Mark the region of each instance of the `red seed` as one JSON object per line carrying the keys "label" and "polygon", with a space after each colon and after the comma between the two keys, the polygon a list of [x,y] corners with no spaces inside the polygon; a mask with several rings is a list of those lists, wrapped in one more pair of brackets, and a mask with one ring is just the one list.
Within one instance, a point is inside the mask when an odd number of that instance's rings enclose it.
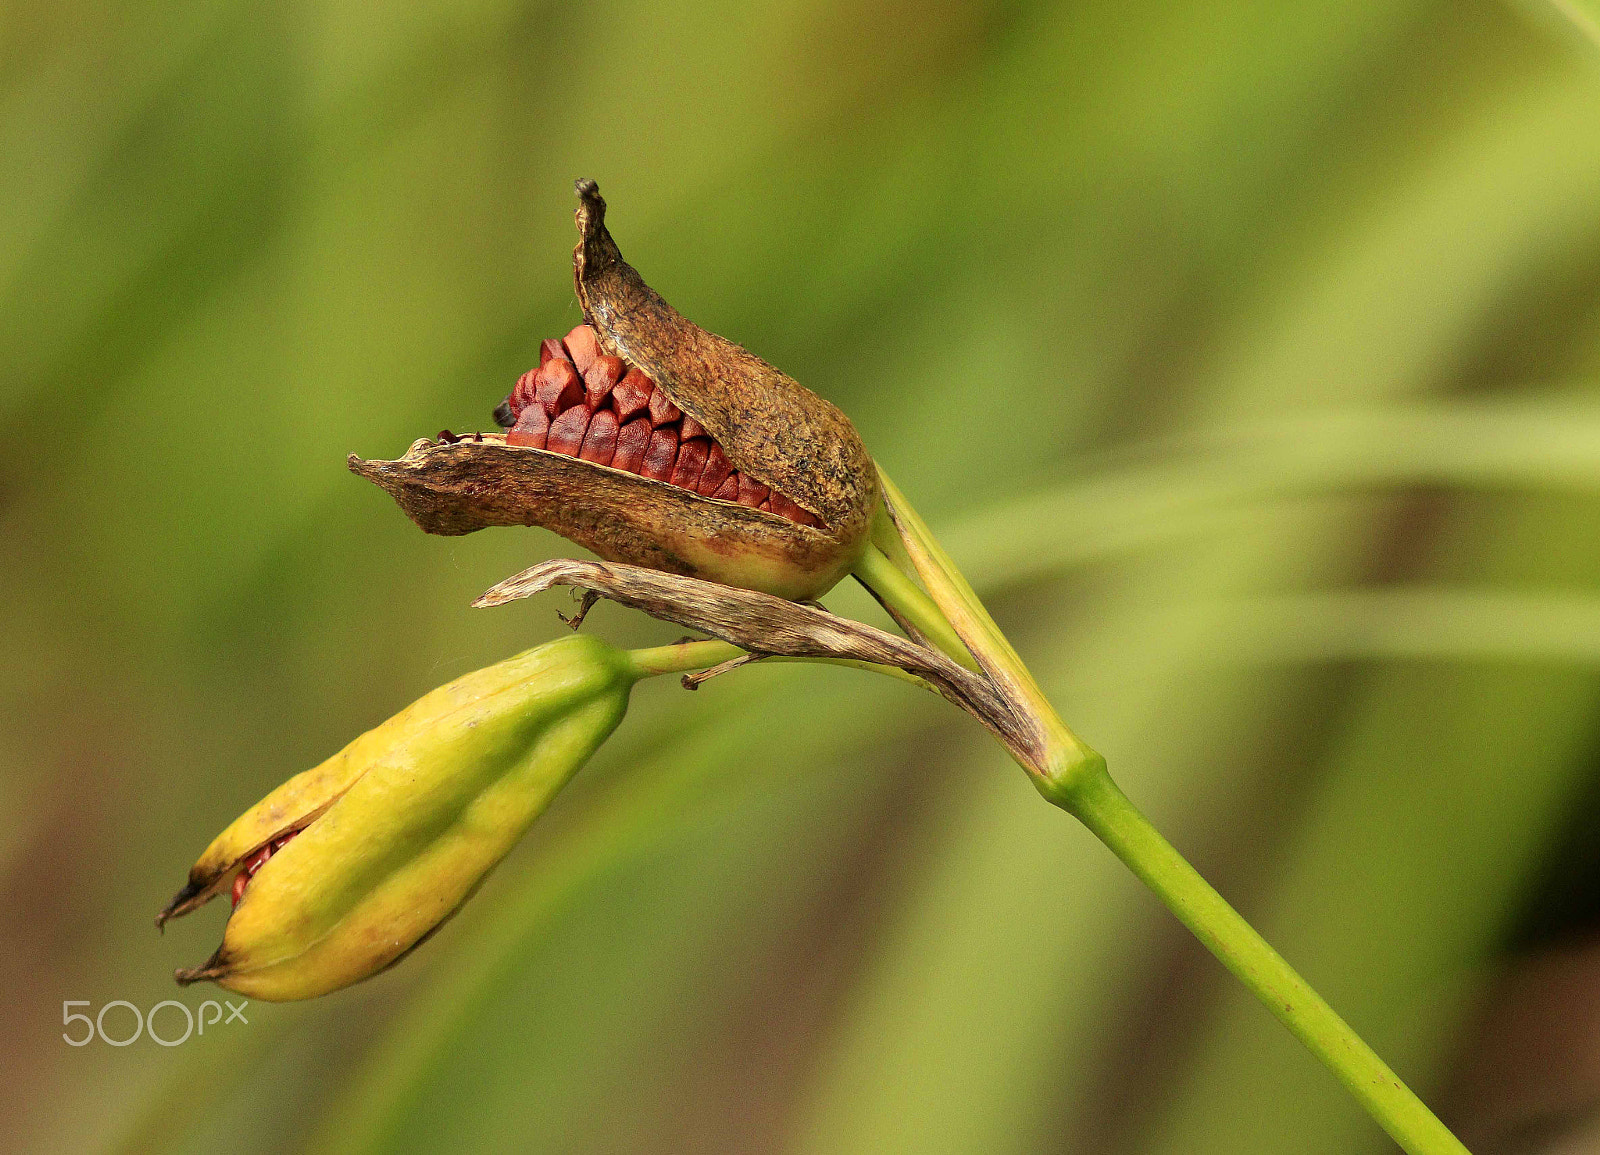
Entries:
{"label": "red seed", "polygon": [[618,433],[615,453],[611,463],[613,467],[632,473],[638,473],[641,468],[652,430],[648,419],[641,418],[622,425]]}
{"label": "red seed", "polygon": [[507,445],[517,445],[541,449],[545,449],[550,422],[541,405],[533,404],[523,409],[514,427],[506,433],[505,437]]}
{"label": "red seed", "polygon": [[540,351],[540,364],[542,365],[553,359],[571,360],[561,340],[552,338],[542,341]]}
{"label": "red seed", "polygon": [[664,482],[669,480],[673,471],[678,451],[678,440],[676,430],[669,428],[657,428],[652,432],[640,471],[641,476]]}
{"label": "red seed", "polygon": [[596,336],[593,330],[586,325],[579,325],[566,335],[564,341],[565,347],[579,373],[585,373],[600,352]]}
{"label": "red seed", "polygon": [[739,489],[739,476],[736,472],[730,474],[712,496],[717,499],[733,502],[737,500]]}
{"label": "red seed", "polygon": [[712,442],[709,449],[707,458],[696,490],[703,495],[713,496],[727,479],[732,467],[719,444]]}
{"label": "red seed", "polygon": [[603,465],[612,464],[616,447],[619,428],[615,414],[608,409],[596,412],[590,422],[578,455],[581,459]]}
{"label": "red seed", "polygon": [[584,375],[586,402],[591,409],[599,409],[607,396],[625,373],[626,365],[620,358],[605,356],[596,358]]}
{"label": "red seed", "polygon": [[552,360],[537,370],[536,398],[551,419],[580,402],[584,397],[583,383],[572,363],[562,360]]}
{"label": "red seed", "polygon": [[583,405],[575,405],[560,414],[551,422],[546,447],[549,451],[569,456],[577,456],[583,442],[592,414]]}
{"label": "red seed", "polygon": [[709,436],[704,428],[689,415],[684,414],[680,424],[680,437],[685,440],[695,438],[705,438]]}
{"label": "red seed", "polygon": [[772,512],[792,521],[799,521],[799,515],[802,511],[798,505],[783,495],[774,492],[770,499],[771,503],[770,508]]}
{"label": "red seed", "polygon": [[535,397],[538,369],[532,369],[523,374],[518,380],[508,399],[509,403],[514,414],[519,414],[523,408],[532,403]]}
{"label": "red seed", "polygon": [[681,415],[681,411],[666,395],[658,385],[650,395],[649,406],[652,423],[658,427],[678,420]]}
{"label": "red seed", "polygon": [[258,871],[273,854],[280,850],[300,832],[295,830],[273,840],[249,856],[241,863],[239,871],[232,884],[231,891],[232,904],[236,907],[249,883]]}
{"label": "red seed", "polygon": [[693,491],[697,491],[700,476],[707,459],[709,442],[702,438],[682,440],[673,472],[669,480],[671,484]]}
{"label": "red seed", "polygon": [[636,368],[630,368],[620,381],[615,385],[611,393],[612,405],[623,423],[647,411],[653,386],[652,380]]}
{"label": "red seed", "polygon": [[761,502],[756,508],[762,511],[771,512],[771,501],[770,497]]}
{"label": "red seed", "polygon": [[740,475],[737,501],[741,504],[753,507],[758,507],[762,501],[766,500],[770,491],[767,486],[747,476]]}

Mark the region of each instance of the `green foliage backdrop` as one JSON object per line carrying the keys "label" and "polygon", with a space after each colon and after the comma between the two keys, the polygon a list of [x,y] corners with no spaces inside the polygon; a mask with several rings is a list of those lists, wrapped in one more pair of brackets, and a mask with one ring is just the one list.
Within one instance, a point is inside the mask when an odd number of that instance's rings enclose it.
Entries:
{"label": "green foliage backdrop", "polygon": [[[842,406],[985,594],[1064,712],[1165,830],[1374,1045],[1482,1147],[1584,1117],[1600,1079],[1507,1104],[1513,1072],[1482,1076],[1483,1024],[1594,809],[1600,658],[1600,39],[1583,4],[1328,0],[641,3],[11,2],[0,15],[0,634],[1,1147],[70,1152],[1356,1152],[1388,1149],[1352,1102],[1087,834],[1047,806],[977,727],[910,688],[830,668],[753,668],[689,693],[644,685],[622,730],[460,917],[397,971],[309,1005],[264,1006],[176,1047],[63,1043],[62,1000],[201,1003],[168,977],[213,949],[223,916],[211,909],[156,936],[150,920],[215,830],[270,788],[445,679],[559,633],[558,595],[490,612],[466,608],[489,583],[568,546],[536,530],[429,539],[343,466],[345,453],[390,457],[437,428],[477,429],[544,338],[571,327],[572,178],[597,177],[628,258],[689,317],[750,347]],[[603,606],[585,627],[636,645],[676,631]],[[836,609],[876,614],[858,590],[838,590]]]}

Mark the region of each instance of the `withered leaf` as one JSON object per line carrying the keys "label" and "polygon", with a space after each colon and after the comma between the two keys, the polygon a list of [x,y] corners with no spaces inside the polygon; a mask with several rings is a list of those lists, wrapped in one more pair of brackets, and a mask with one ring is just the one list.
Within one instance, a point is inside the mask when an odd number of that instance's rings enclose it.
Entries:
{"label": "withered leaf", "polygon": [[701,630],[755,653],[778,656],[849,659],[896,667],[920,677],[991,730],[1018,758],[1037,760],[1044,746],[1035,723],[1016,712],[985,677],[962,667],[939,652],[821,608],[760,593],[635,566],[555,559],[532,567],[495,585],[473,602],[478,608],[496,606],[562,585],[584,589],[665,620]]}

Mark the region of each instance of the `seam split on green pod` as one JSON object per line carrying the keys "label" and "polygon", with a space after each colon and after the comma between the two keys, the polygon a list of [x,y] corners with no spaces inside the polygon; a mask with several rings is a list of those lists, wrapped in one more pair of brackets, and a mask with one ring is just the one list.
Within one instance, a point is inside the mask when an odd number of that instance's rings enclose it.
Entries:
{"label": "seam split on green pod", "polygon": [[579,243],[574,254],[574,275],[585,322],[563,341],[545,341],[539,368],[528,372],[495,415],[511,431],[419,440],[397,461],[349,458],[350,469],[382,486],[425,532],[456,536],[494,525],[537,525],[553,530],[603,558],[803,600],[816,598],[847,574],[866,546],[878,494],[877,472],[858,434],[838,409],[740,346],[691,324],[663,301],[623,259],[605,224],[605,204],[594,181],[577,181]]}
{"label": "seam split on green pod", "polygon": [[623,718],[631,687],[640,675],[627,654],[592,636],[577,635],[548,643],[440,687],[353,742],[322,765],[290,779],[229,826],[201,855],[184,886],[157,918],[157,925],[197,908],[232,885],[237,899],[220,946],[205,964],[176,972],[181,985],[205,979],[254,998],[271,1001],[312,998],[365,979],[398,961],[454,913]]}

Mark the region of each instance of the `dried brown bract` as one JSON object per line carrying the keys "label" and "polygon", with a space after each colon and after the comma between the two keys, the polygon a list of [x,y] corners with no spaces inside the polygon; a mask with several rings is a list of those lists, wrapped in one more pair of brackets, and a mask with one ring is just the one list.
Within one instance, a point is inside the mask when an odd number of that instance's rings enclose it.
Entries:
{"label": "dried brown bract", "polygon": [[575,279],[586,322],[562,339],[543,342],[539,366],[525,374],[495,413],[508,432],[451,441],[419,440],[396,462],[350,458],[350,467],[389,491],[409,516],[431,534],[463,534],[492,525],[542,525],[606,558],[798,599],[815,598],[845,575],[865,547],[878,492],[875,468],[856,432],[839,410],[746,350],[683,319],[624,261],[604,222],[605,205],[593,181],[580,181]]}
{"label": "dried brown bract", "polygon": [[555,559],[534,566],[495,585],[473,603],[480,608],[498,606],[563,585],[588,591],[662,619],[704,631],[758,655],[834,659],[893,667],[916,676],[934,690],[978,719],[1023,762],[1038,761],[1045,741],[1035,721],[1018,712],[985,677],[958,665],[940,652],[816,606],[799,604],[769,595],[666,574],[635,566]]}

